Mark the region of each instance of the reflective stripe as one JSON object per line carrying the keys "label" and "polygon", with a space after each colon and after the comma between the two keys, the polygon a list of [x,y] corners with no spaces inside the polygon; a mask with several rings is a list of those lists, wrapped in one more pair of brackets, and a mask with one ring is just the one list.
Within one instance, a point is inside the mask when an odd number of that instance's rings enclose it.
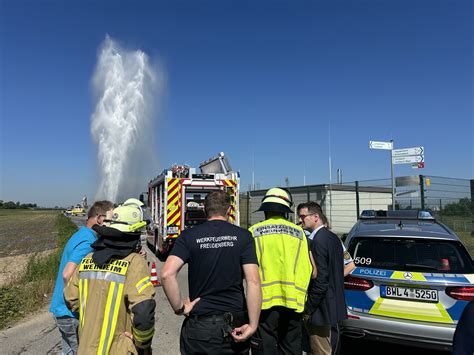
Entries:
{"label": "reflective stripe", "polygon": [[288,235],[299,239],[303,239],[303,235],[301,233],[300,229],[291,226],[286,224],[266,224],[256,227],[252,227],[254,237],[258,238],[267,235]]}
{"label": "reflective stripe", "polygon": [[148,281],[147,283],[140,287],[142,288],[138,289],[138,293],[141,293],[145,288],[149,286],[153,286],[154,285],[150,282],[152,281]]}
{"label": "reflective stripe", "polygon": [[445,309],[441,303],[425,303],[413,302],[405,300],[390,299],[379,297],[372,307],[369,311],[369,314],[381,315],[386,317],[390,317],[422,321],[441,323],[454,324],[454,321]]}
{"label": "reflective stripe", "polygon": [[104,319],[101,332],[100,341],[98,349],[98,354],[103,355],[108,354],[115,329],[118,313],[120,306],[120,302],[124,285],[112,282],[109,288],[108,296],[106,305],[104,313]]}
{"label": "reflective stripe", "polygon": [[304,304],[297,303],[297,299],[295,298],[289,298],[282,296],[273,296],[267,299],[262,299],[262,302],[267,302],[271,301],[275,299],[282,299],[290,302],[294,302],[299,306],[304,307]]}
{"label": "reflective stripe", "polygon": [[115,301],[114,299],[112,324],[107,347],[107,354],[108,354],[112,342],[116,327],[117,323],[118,314],[120,309],[124,285],[119,283],[118,287],[118,291]]}
{"label": "reflective stripe", "polygon": [[153,286],[152,284],[149,276],[146,276],[138,282],[137,282],[136,286],[135,286],[139,294],[140,293],[145,289],[145,288],[149,286]]}
{"label": "reflective stripe", "polygon": [[83,279],[92,279],[109,281],[118,283],[123,284],[125,281],[126,276],[113,273],[100,271],[98,272],[91,271],[89,272],[81,272],[80,274],[80,278]]}
{"label": "reflective stripe", "polygon": [[289,285],[294,286],[295,289],[302,292],[306,293],[307,291],[306,289],[296,286],[294,282],[284,281],[274,281],[272,282],[266,283],[262,283],[261,286],[262,288],[278,284],[281,285]]}
{"label": "reflective stripe", "polygon": [[298,247],[295,259],[294,265],[293,274],[296,274],[296,269],[299,256],[300,252],[301,246],[303,239],[300,239],[299,244],[298,242]]}
{"label": "reflective stripe", "polygon": [[142,331],[138,329],[134,328],[132,329],[134,338],[135,339],[140,342],[142,343],[146,343],[148,341],[153,337],[154,333],[154,327],[150,328],[150,329]]}
{"label": "reflective stripe", "polygon": [[79,281],[79,301],[80,305],[79,316],[79,322],[81,329],[83,326],[83,318],[84,312],[83,293],[83,282],[84,282],[81,278]]}
{"label": "reflective stripe", "polygon": [[262,281],[266,280],[265,279],[264,270],[262,260],[263,255],[262,254],[262,250],[261,243],[259,238],[255,238],[257,242],[258,250],[259,248],[260,258],[259,263],[260,267],[259,268],[261,272],[262,277]]}
{"label": "reflective stripe", "polygon": [[85,316],[86,308],[88,293],[88,281],[89,280],[85,279],[83,281],[83,287],[82,306],[82,326],[84,326]]}

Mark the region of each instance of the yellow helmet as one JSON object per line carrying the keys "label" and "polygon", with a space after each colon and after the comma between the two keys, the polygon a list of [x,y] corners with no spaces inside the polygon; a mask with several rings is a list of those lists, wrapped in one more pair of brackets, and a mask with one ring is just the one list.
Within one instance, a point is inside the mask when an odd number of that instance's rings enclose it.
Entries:
{"label": "yellow helmet", "polygon": [[111,218],[106,221],[110,223],[108,226],[109,228],[113,228],[125,233],[134,233],[141,232],[146,226],[149,222],[147,217],[143,209],[144,204],[139,200],[134,198],[130,198],[120,205],[113,210]]}
{"label": "yellow helmet", "polygon": [[292,197],[290,192],[283,188],[276,187],[270,189],[266,192],[265,196],[262,200],[261,207],[256,211],[270,211],[288,213],[294,213],[291,209],[293,205]]}

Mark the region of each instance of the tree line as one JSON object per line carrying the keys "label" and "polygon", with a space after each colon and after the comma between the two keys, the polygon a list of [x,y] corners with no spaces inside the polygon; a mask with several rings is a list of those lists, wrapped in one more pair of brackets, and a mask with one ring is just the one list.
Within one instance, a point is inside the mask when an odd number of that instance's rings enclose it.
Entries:
{"label": "tree line", "polygon": [[18,200],[17,202],[9,201],[6,202],[2,200],[0,200],[0,209],[22,209],[37,208],[37,204],[35,203],[20,203]]}
{"label": "tree line", "polygon": [[471,200],[468,198],[462,198],[456,203],[451,203],[444,206],[442,210],[442,214],[446,216],[459,216],[468,217],[473,215]]}

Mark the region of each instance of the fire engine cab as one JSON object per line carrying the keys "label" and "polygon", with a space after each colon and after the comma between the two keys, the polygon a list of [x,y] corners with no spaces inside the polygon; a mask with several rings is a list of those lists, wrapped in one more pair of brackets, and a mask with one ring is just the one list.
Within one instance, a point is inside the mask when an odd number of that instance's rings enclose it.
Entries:
{"label": "fire engine cab", "polygon": [[216,156],[199,164],[200,172],[186,165],[174,165],[170,169],[166,169],[158,176],[148,183],[148,204],[153,222],[148,232],[147,241],[149,247],[161,260],[165,260],[175,241],[181,231],[202,223],[207,219],[204,210],[204,199],[211,191],[224,190],[231,198],[231,208],[228,217],[228,221],[239,226],[239,174],[231,169],[227,158],[222,151]]}

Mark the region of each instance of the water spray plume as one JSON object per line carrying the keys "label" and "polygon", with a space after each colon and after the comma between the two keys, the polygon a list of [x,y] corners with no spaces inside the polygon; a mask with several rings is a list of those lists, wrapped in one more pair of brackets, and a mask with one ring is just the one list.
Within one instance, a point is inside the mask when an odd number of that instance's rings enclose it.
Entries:
{"label": "water spray plume", "polygon": [[96,99],[96,106],[91,118],[91,133],[97,148],[100,181],[96,195],[96,199],[106,199],[117,202],[121,198],[139,194],[143,190],[143,186],[146,181],[143,174],[143,167],[150,163],[150,155],[154,149],[153,138],[153,121],[157,90],[160,85],[158,78],[160,73],[149,64],[148,56],[140,50],[128,51],[122,48],[113,40],[107,36],[100,49],[98,60],[93,79],[93,86]]}

